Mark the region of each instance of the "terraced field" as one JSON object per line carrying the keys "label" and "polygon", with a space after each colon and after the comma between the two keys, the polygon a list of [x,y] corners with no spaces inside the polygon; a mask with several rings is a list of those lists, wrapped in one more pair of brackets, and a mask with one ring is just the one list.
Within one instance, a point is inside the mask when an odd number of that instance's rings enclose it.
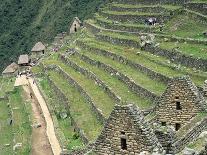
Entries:
{"label": "terraced field", "polygon": [[[0,103],[0,118],[1,122],[0,131],[0,154],[6,154],[10,155],[15,154],[28,155],[31,150],[31,134],[32,130],[31,125],[31,114],[30,116],[31,109],[30,104],[29,102],[25,102],[22,97],[22,89],[18,88],[17,88],[9,95],[8,100],[1,100]],[[21,146],[18,148],[13,147],[18,143],[21,143]]]}
{"label": "terraced field", "polygon": [[[193,81],[199,88],[203,87],[204,82],[207,78],[206,60],[207,39],[203,34],[207,25],[207,19],[205,15],[188,9],[183,10],[182,4],[149,4],[145,1],[128,1],[120,0],[102,7],[94,16],[95,17],[84,22],[85,28],[78,32],[65,38],[65,43],[58,53],[54,53],[43,60],[41,65],[33,69],[35,73],[42,73],[43,69],[45,71],[40,78],[40,85],[45,95],[50,108],[57,123],[60,132],[63,136],[65,140],[63,142],[67,149],[72,150],[75,146],[80,147],[95,140],[100,133],[104,123],[110,114],[115,104],[126,104],[133,103],[137,105],[146,115],[152,112],[157,103],[159,96],[165,91],[168,82],[171,78],[184,75],[189,75]],[[155,46],[141,49],[141,43],[140,36],[144,35],[148,35],[148,31],[155,35]],[[145,19],[156,17],[159,22],[155,25],[146,25]],[[61,119],[59,115],[64,110],[71,118]],[[62,93],[60,97],[56,92],[55,89]],[[65,102],[65,105],[57,104]],[[74,139],[75,134],[79,135]],[[72,119],[74,124],[70,124]],[[63,102],[61,96],[65,99]],[[76,131],[73,130],[75,125]]]}

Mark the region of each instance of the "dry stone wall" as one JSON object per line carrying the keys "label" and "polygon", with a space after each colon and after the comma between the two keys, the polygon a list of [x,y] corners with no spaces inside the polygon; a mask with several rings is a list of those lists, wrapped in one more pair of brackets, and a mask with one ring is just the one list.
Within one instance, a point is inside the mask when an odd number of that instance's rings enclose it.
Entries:
{"label": "dry stone wall", "polygon": [[197,138],[198,138],[201,133],[207,129],[207,118],[204,118],[204,119],[191,129],[181,138],[173,144],[173,147],[175,151],[175,153],[177,153],[184,149],[187,144],[188,144]]}
{"label": "dry stone wall", "polygon": [[156,93],[151,92],[148,90],[137,84],[132,80],[125,75],[121,73],[115,69],[111,67],[110,66],[95,60],[93,60],[88,57],[77,52],[76,53],[80,58],[86,62],[90,63],[90,64],[98,66],[98,67],[103,69],[107,72],[116,77],[127,85],[132,91],[136,93],[136,94],[149,99],[153,101],[155,101],[160,97],[155,94]]}
{"label": "dry stone wall", "polygon": [[183,4],[190,1],[191,0],[146,0],[148,1],[144,0],[109,0],[109,2],[113,2],[111,1],[124,4],[143,4],[147,5],[160,4]]}
{"label": "dry stone wall", "polygon": [[113,99],[114,99],[117,104],[120,104],[121,102],[121,98],[116,95],[112,90],[110,87],[109,87],[101,80],[92,72],[83,68],[82,68],[68,59],[68,58],[63,55],[62,54],[61,59],[65,64],[66,64],[72,67],[76,70],[80,72],[82,74],[90,78],[95,81],[98,85],[99,86],[104,89],[105,92]]}
{"label": "dry stone wall", "polygon": [[118,61],[121,63],[127,64],[128,65],[136,69],[137,70],[142,72],[148,75],[150,78],[155,79],[156,79],[165,83],[166,85],[170,79],[170,78],[162,74],[156,72],[140,64],[132,62],[133,61],[129,60],[126,58],[122,56],[116,54],[109,51],[104,50],[92,47],[91,47],[88,45],[80,41],[79,42],[78,40],[77,45],[84,49],[87,49],[96,54],[102,55]]}
{"label": "dry stone wall", "polygon": [[[71,122],[67,122],[70,123],[71,123],[71,124],[74,128],[74,130],[78,133],[84,144],[88,144],[89,140],[88,139],[80,127],[79,127],[74,119],[70,113],[70,103],[65,95],[56,85],[50,78],[49,76],[48,79],[48,80],[51,85],[52,85],[53,89],[54,92],[55,90],[55,93],[60,95],[61,96],[63,101],[65,101],[65,103],[62,103],[69,109],[66,109],[70,118]],[[47,68],[47,70],[50,70],[51,68]],[[56,68],[52,68],[52,71],[54,69]]]}
{"label": "dry stone wall", "polygon": [[170,81],[166,90],[161,97],[157,107],[156,108],[156,112],[159,122],[165,122],[167,126],[168,125],[171,125],[175,127],[178,122],[182,127],[184,125],[192,118],[201,111],[205,111],[206,109],[206,104],[203,97],[202,96],[195,85],[192,82],[188,76],[184,77],[181,77],[172,79],[171,82]]}
{"label": "dry stone wall", "polygon": [[158,47],[153,47],[149,45],[145,47],[145,50],[151,53],[158,55],[163,56],[173,61],[174,62],[176,62],[182,64],[182,65],[194,68],[199,69],[206,71],[207,69],[207,60],[202,58],[196,58],[192,56],[188,56],[183,54],[180,52],[173,50],[169,51],[169,50],[162,49]]}
{"label": "dry stone wall", "polygon": [[121,154],[138,154],[143,151],[147,151],[151,152],[155,149],[162,151],[162,148],[152,129],[149,127],[148,123],[144,121],[144,118],[141,112],[136,107],[132,105],[127,105],[129,106],[115,106],[115,107],[110,116],[101,134],[96,141],[95,144],[93,151],[98,154],[102,155]]}
{"label": "dry stone wall", "polygon": [[104,116],[101,111],[102,110],[100,110],[96,107],[94,102],[85,90],[72,78],[63,70],[59,67],[56,68],[56,69],[60,74],[64,76],[64,78],[68,80],[69,83],[75,87],[86,100],[89,104],[91,109],[95,114],[97,118],[102,124],[104,123],[106,118]]}

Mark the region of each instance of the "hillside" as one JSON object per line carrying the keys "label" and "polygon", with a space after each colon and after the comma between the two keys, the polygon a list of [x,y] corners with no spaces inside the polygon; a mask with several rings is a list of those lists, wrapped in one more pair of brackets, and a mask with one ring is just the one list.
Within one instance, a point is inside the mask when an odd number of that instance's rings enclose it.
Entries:
{"label": "hillside", "polygon": [[[13,80],[4,76],[0,79],[2,84],[3,96],[1,100],[4,105],[12,102],[12,97],[22,94],[18,101],[24,100],[40,106],[47,125],[49,120],[50,129],[56,134],[48,134],[51,150],[59,152],[60,147],[63,155],[88,154],[92,155],[113,154],[150,154],[157,153],[161,155],[172,154],[180,155],[187,154],[195,154],[202,155],[207,153],[207,145],[206,141],[207,135],[207,40],[206,33],[207,23],[206,0],[148,0],[110,0],[92,15],[76,15],[82,19],[88,17],[80,28],[73,25],[74,32],[66,35],[57,35],[61,30],[52,26],[55,38],[50,35],[52,41],[35,66],[31,67],[20,66],[19,72],[31,69],[32,76],[29,72],[25,77],[18,76],[18,80],[27,82],[23,87],[32,99],[25,98],[22,88],[12,90]],[[6,143],[13,145],[12,137],[8,140],[2,139],[2,153],[12,151],[10,146],[6,147]],[[13,107],[2,106],[2,113],[6,110],[2,117]],[[30,136],[26,134],[31,131],[28,127],[24,135],[27,143]],[[68,29],[68,21],[57,23]],[[19,153],[27,152],[27,148],[23,147],[15,152]],[[6,130],[1,131],[8,134],[12,128],[7,126]],[[41,15],[36,18],[35,23],[41,22]],[[28,115],[21,113],[25,118],[25,122],[28,123]],[[58,8],[53,18],[62,10]],[[24,111],[34,114],[29,108]],[[33,143],[28,145],[33,148],[35,144]],[[54,141],[60,145],[52,145]],[[95,12],[92,8],[89,12]]]}
{"label": "hillside", "polygon": [[36,42],[40,40],[45,43],[50,43],[56,34],[64,31],[68,31],[68,27],[72,20],[75,16],[79,16],[80,19],[85,19],[91,16],[93,12],[95,12],[101,3],[101,0],[39,0],[2,0],[0,6],[0,67],[0,73],[4,67],[10,63],[17,60],[17,57],[21,54],[29,53],[32,47]]}

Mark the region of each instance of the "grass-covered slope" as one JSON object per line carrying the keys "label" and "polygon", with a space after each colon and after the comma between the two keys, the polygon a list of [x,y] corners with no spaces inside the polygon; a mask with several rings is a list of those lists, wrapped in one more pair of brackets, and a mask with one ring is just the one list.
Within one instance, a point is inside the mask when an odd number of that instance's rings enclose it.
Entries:
{"label": "grass-covered slope", "polygon": [[23,0],[19,1],[11,0],[2,0],[0,4],[0,67],[0,72],[2,72],[2,69],[11,62],[17,60],[18,55],[25,53],[29,53],[34,43],[40,40],[45,43],[49,43],[54,37],[58,33],[69,30],[68,29],[69,24],[74,17],[78,16],[81,20],[90,17],[92,14],[98,7],[102,1],[100,0]]}
{"label": "grass-covered slope", "polygon": [[[79,135],[84,135],[90,142],[94,141],[100,133],[103,126],[103,120],[107,119],[115,104],[127,104],[132,103],[138,106],[146,115],[151,112],[147,117],[154,116],[152,110],[157,104],[156,100],[165,90],[170,79],[178,76],[189,75],[196,86],[203,87],[204,82],[207,78],[207,74],[206,70],[199,70],[193,66],[176,61],[167,55],[178,49],[180,57],[193,58],[190,60],[196,60],[201,58],[205,61],[207,57],[206,52],[206,39],[202,34],[206,27],[206,21],[201,21],[193,16],[191,10],[184,11],[182,5],[165,5],[161,4],[159,5],[141,4],[133,5],[123,0],[126,3],[111,3],[102,8],[89,20],[85,21],[85,27],[77,33],[65,37],[63,45],[57,53],[52,53],[41,61],[39,66],[33,67],[32,71],[36,74],[41,73],[39,79],[42,90],[47,99],[47,104],[51,107],[50,110],[56,119],[60,130],[66,139],[66,148],[72,150],[73,148],[82,146],[83,138]],[[165,55],[145,49],[140,49],[140,32],[153,32],[155,36],[156,47],[165,52]],[[61,100],[48,81],[49,80],[61,93],[67,100],[67,111],[70,117],[64,121],[59,118],[58,112],[64,109],[60,104]],[[152,26],[147,25],[142,21],[146,18],[162,13],[169,15],[160,25]],[[72,118],[79,129],[77,133],[72,130],[76,125],[69,123]],[[79,134],[78,139],[74,139],[73,134]],[[148,10],[153,9],[156,13],[151,14]],[[165,18],[165,16],[160,16],[159,19]],[[74,50],[76,53],[69,53]],[[162,31],[159,26],[163,27]],[[138,17],[140,20],[136,21]]]}

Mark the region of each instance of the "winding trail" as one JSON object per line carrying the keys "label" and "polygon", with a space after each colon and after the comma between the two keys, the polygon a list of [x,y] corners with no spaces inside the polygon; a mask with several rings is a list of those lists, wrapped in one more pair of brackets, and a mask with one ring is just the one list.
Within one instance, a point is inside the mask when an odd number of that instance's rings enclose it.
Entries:
{"label": "winding trail", "polygon": [[34,79],[33,78],[29,78],[28,81],[31,88],[35,97],[37,100],[41,108],[43,115],[45,119],[46,125],[46,131],[49,141],[50,144],[54,155],[60,155],[61,151],[61,148],[57,138],[54,130],[54,126],[53,121],[49,112],[47,105],[38,88],[35,82],[33,84]]}

